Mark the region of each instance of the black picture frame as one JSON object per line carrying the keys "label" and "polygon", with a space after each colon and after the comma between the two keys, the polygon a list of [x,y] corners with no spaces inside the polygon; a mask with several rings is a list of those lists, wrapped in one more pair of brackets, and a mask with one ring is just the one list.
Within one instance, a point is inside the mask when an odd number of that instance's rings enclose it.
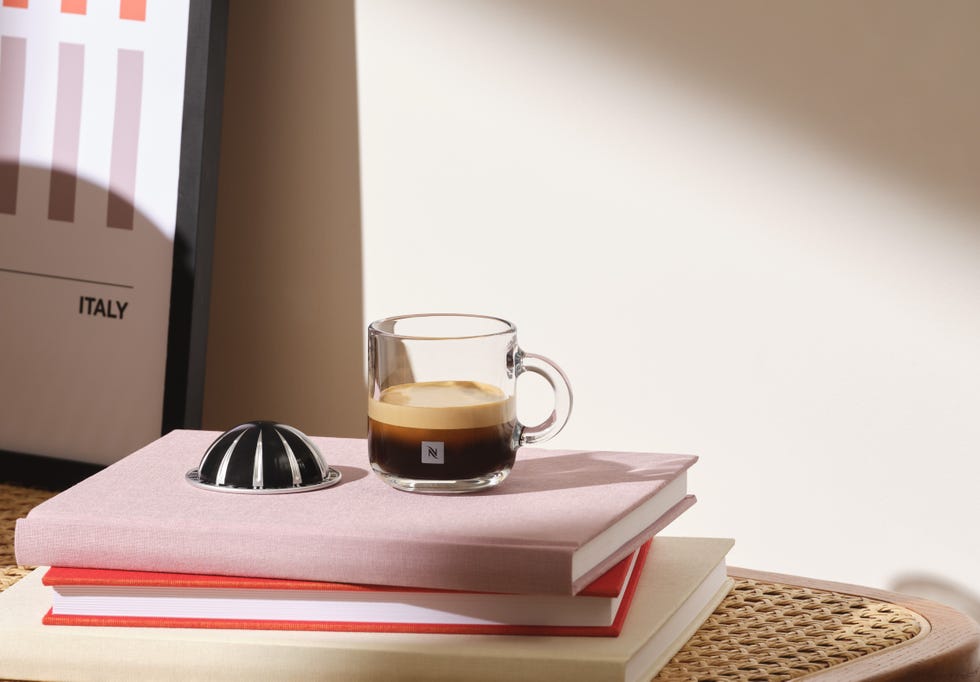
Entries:
{"label": "black picture frame", "polygon": [[191,0],[190,7],[176,229],[174,243],[171,298],[161,434],[177,428],[200,428],[202,413],[217,190],[218,166],[228,20],[228,0]]}
{"label": "black picture frame", "polygon": [[[228,0],[189,0],[189,11],[177,204],[172,266],[166,364],[160,435],[178,428],[201,428],[214,234],[228,22]],[[0,482],[58,490],[69,486],[102,469],[102,465],[59,458],[55,452],[50,457],[3,450]]]}

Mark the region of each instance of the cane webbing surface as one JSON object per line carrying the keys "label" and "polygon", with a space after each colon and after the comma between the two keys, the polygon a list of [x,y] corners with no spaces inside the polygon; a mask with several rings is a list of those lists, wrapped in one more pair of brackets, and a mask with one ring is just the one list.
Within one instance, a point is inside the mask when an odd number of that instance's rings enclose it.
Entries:
{"label": "cane webbing surface", "polygon": [[43,490],[9,484],[0,482],[0,571],[4,572],[0,580],[0,586],[5,588],[27,573],[25,568],[19,570],[15,567],[14,546],[13,542],[15,525],[17,519],[24,516],[35,506],[56,494],[55,491]]}
{"label": "cane webbing surface", "polygon": [[655,678],[657,682],[705,681],[730,682],[772,682],[795,679],[884,649],[911,639],[929,627],[918,614],[897,605],[864,597],[737,577],[734,589],[689,641]]}
{"label": "cane webbing surface", "polygon": [[[736,577],[734,588],[705,623],[654,679],[658,682],[774,682],[795,679],[887,648],[911,639],[929,627],[918,614],[897,605],[864,597]],[[14,522],[31,508],[56,493],[0,483],[0,590],[6,589],[32,569],[14,565],[13,546]]]}

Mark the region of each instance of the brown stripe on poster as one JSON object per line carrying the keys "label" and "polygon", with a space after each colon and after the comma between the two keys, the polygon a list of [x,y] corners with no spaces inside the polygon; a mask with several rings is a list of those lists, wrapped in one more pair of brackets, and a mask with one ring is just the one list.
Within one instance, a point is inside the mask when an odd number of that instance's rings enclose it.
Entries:
{"label": "brown stripe on poster", "polygon": [[24,98],[26,55],[26,39],[12,36],[0,36],[0,213],[16,214]]}

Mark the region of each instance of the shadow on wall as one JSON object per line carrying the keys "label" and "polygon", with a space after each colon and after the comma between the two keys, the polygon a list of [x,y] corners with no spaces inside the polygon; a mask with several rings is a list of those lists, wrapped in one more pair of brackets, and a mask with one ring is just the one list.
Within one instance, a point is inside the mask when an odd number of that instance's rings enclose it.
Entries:
{"label": "shadow on wall", "polygon": [[357,103],[353,2],[291,3],[287,9],[276,2],[233,3],[229,11],[228,44],[203,427],[220,431],[253,419],[282,420],[311,435],[361,437],[366,430],[365,403]]}
{"label": "shadow on wall", "polygon": [[948,605],[966,614],[980,623],[980,596],[971,592],[965,587],[932,575],[906,575],[896,578],[890,588],[895,591],[915,595]]}
{"label": "shadow on wall", "polygon": [[944,3],[941,11],[922,3],[874,1],[861,3],[817,2],[772,4],[755,0],[730,4],[656,3],[617,0],[613,5],[582,0],[543,0],[532,3],[515,3],[512,10],[581,37],[582,43],[636,68],[638,83],[650,67],[678,74],[687,83],[719,95],[778,125],[808,136],[832,152],[853,159],[877,175],[901,181],[909,190],[980,213],[980,135],[955,135],[949,131],[973,131],[980,116],[980,88],[974,87],[980,58],[980,4],[963,0]]}
{"label": "shadow on wall", "polygon": [[[920,3],[875,1],[862,3],[818,2],[773,4],[754,0],[732,4],[648,3],[623,0],[600,4],[584,0],[541,0],[531,3],[511,2],[509,9],[519,21],[536,21],[629,68],[641,86],[650,70],[675,75],[688,86],[722,99],[736,111],[742,110],[805,139],[911,194],[973,216],[980,216],[980,135],[974,134],[980,115],[980,90],[975,83],[980,60],[980,4],[963,0],[944,3],[942,12]],[[889,588],[945,602],[980,620],[980,597],[933,574],[896,578]],[[488,11],[499,2],[484,0]]]}

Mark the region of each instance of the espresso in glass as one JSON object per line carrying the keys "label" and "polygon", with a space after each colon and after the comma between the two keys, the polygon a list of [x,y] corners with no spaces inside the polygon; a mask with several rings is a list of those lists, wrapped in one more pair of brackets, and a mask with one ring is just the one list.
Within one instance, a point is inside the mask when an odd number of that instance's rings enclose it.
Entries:
{"label": "espresso in glass", "polygon": [[[490,489],[500,484],[512,471],[519,446],[545,441],[562,429],[571,408],[571,393],[565,374],[546,357],[524,352],[517,344],[515,325],[503,319],[479,315],[437,313],[391,317],[373,322],[368,329],[368,447],[371,469],[390,486],[403,491],[427,493],[465,493]],[[536,425],[521,424],[516,417],[517,378],[526,371],[542,375],[554,389],[554,409],[545,421]]]}
{"label": "espresso in glass", "polygon": [[514,462],[518,439],[515,400],[497,387],[474,381],[436,381],[402,384],[385,389],[377,399],[370,399],[368,406],[368,437],[370,458],[376,471],[383,475],[420,481],[474,480],[489,474],[506,476]]}

